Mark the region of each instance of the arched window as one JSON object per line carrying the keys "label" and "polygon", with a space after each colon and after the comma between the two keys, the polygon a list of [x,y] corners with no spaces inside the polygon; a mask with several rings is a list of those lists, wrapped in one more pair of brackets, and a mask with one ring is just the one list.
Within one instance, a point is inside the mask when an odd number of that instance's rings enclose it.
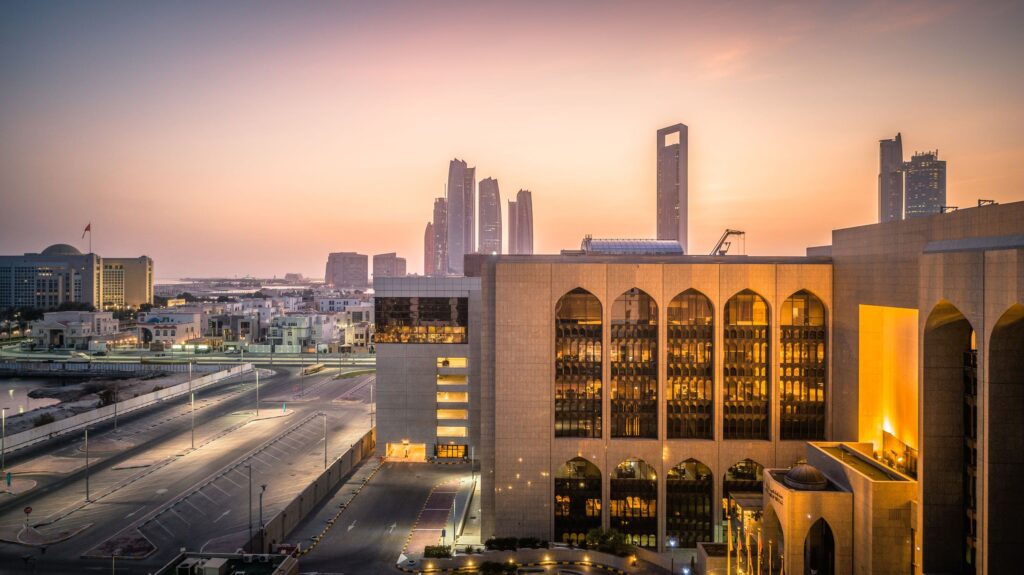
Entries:
{"label": "arched window", "polygon": [[657,347],[658,337],[657,319],[658,315],[657,304],[648,294],[634,287],[621,295],[613,303],[611,322],[612,326],[610,367],[611,387],[611,434],[613,438],[656,438],[658,419],[657,409],[658,389]]}
{"label": "arched window", "polygon": [[723,358],[724,439],[753,439],[768,440],[770,429],[770,389],[769,362],[770,320],[767,302],[761,296],[750,290],[745,290],[736,294],[726,302],[724,313],[724,325],[725,341],[727,351]]}
{"label": "arched window", "polygon": [[712,439],[714,418],[713,405],[713,340],[714,336],[713,309],[710,300],[697,290],[689,289],[675,297],[669,304],[667,311],[667,438],[683,438]]}
{"label": "arched window", "polygon": [[556,305],[555,348],[555,437],[579,437],[598,438],[602,436],[601,422],[602,410],[602,307],[600,301],[588,291],[578,288],[562,296]]}
{"label": "arched window", "polygon": [[713,478],[710,468],[695,459],[687,459],[668,471],[666,489],[666,538],[675,539],[678,547],[695,548],[698,542],[713,542]]}
{"label": "arched window", "polygon": [[745,492],[756,494],[756,498],[760,498],[763,491],[763,466],[749,458],[738,462],[727,470],[723,478],[723,490],[722,494],[723,502],[727,507],[727,515],[731,515],[733,510],[729,501],[730,494]]}
{"label": "arched window", "polygon": [[610,527],[624,534],[629,542],[634,545],[649,548],[656,548],[658,527],[657,522],[657,478],[654,469],[642,459],[627,459],[616,467],[611,476],[610,513]]}
{"label": "arched window", "polygon": [[826,394],[828,373],[826,357],[827,333],[827,320],[824,306],[819,298],[804,289],[792,295],[783,303],[779,318],[781,333],[781,344],[785,350],[780,359],[780,434],[782,440],[825,440]]}
{"label": "arched window", "polygon": [[555,537],[557,541],[577,545],[585,541],[585,534],[591,529],[601,527],[601,472],[592,462],[580,457],[568,461],[560,467],[555,476],[555,503],[554,507],[555,525]]}

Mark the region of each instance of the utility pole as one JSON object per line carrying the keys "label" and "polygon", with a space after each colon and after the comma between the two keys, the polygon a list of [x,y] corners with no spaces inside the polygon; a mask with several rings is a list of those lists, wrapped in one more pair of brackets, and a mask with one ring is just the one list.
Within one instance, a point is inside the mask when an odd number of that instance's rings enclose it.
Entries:
{"label": "utility pole", "polygon": [[115,380],[114,401],[113,400],[114,406],[114,430],[116,434],[118,428],[117,426],[118,422],[117,418],[118,398],[119,384],[119,380]]}
{"label": "utility pole", "polygon": [[249,513],[248,532],[249,536],[247,542],[251,552],[252,542],[252,532],[253,512],[252,489],[252,466],[250,462],[247,467],[248,467],[248,509]]}
{"label": "utility pole", "polygon": [[6,411],[10,408],[5,407],[0,410],[0,427],[2,427],[2,431],[0,435],[0,469],[6,480],[5,451],[6,453]]}
{"label": "utility pole", "polygon": [[259,496],[259,514],[260,536],[260,553],[265,553],[265,526],[263,520],[263,495],[267,487],[267,484],[261,484],[261,490]]}
{"label": "utility pole", "polygon": [[191,448],[195,450],[194,435],[195,414],[194,407],[194,397],[195,395],[192,386],[192,364],[190,361],[189,366],[189,374],[188,378],[191,410]]}
{"label": "utility pole", "polygon": [[327,416],[326,412],[322,412],[323,420],[324,424],[323,429],[324,453],[324,468],[327,468],[328,455],[327,442]]}
{"label": "utility pole", "polygon": [[84,437],[86,460],[85,470],[86,476],[85,475],[86,483],[86,501],[89,502],[90,500],[89,487],[89,457],[88,434],[88,427],[86,427],[84,431]]}
{"label": "utility pole", "polygon": [[258,369],[255,369],[256,375],[255,383],[256,393],[256,417],[259,417],[259,374]]}

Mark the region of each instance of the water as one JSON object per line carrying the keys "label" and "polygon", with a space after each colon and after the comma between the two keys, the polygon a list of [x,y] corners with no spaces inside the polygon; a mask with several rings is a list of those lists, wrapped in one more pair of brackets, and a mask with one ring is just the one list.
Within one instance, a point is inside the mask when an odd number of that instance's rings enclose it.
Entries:
{"label": "water", "polygon": [[34,389],[58,383],[62,380],[54,379],[32,378],[13,377],[15,378],[0,377],[0,408],[7,408],[7,417],[35,409],[61,403],[57,398],[34,398],[28,397],[28,393]]}

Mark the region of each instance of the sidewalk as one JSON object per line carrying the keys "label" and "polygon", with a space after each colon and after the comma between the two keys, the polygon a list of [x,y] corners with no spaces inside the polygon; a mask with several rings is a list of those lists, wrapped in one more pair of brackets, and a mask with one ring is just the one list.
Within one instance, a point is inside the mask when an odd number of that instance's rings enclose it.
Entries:
{"label": "sidewalk", "polygon": [[463,549],[467,546],[482,547],[480,522],[481,512],[480,504],[481,492],[480,477],[476,476],[474,482],[467,478],[457,497],[456,504],[456,514],[460,521],[458,532],[458,548]]}
{"label": "sidewalk", "polygon": [[348,478],[336,488],[335,492],[321,506],[319,510],[305,519],[287,536],[287,540],[299,544],[304,554],[312,550],[334,525],[337,519],[362,488],[379,468],[383,462],[380,457],[372,456],[357,465]]}

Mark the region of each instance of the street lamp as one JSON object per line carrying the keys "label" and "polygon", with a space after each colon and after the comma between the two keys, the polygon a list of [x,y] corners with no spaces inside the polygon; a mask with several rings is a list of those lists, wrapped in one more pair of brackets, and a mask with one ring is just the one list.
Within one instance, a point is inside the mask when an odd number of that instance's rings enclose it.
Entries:
{"label": "street lamp", "polygon": [[188,378],[190,399],[191,411],[191,449],[195,450],[194,435],[195,414],[194,405],[194,399],[195,395],[192,386],[192,363],[188,363],[189,369],[189,373]]}
{"label": "street lamp", "polygon": [[324,423],[323,430],[324,452],[324,468],[327,469],[327,461],[328,457],[327,452],[327,416],[326,411],[322,413]]}
{"label": "street lamp", "polygon": [[265,553],[265,543],[264,539],[265,535],[265,526],[263,520],[263,496],[267,486],[265,483],[260,485],[261,490],[259,496],[259,514],[260,536],[260,553]]}
{"label": "street lamp", "polygon": [[90,500],[89,487],[89,457],[88,434],[89,430],[87,426],[84,431],[84,443],[86,458],[85,472],[86,488],[86,501],[89,502]]}
{"label": "street lamp", "polygon": [[0,411],[0,429],[3,429],[0,433],[0,471],[6,479],[5,455],[6,449],[6,412],[9,407],[3,407]]}
{"label": "street lamp", "polygon": [[116,574],[116,556],[123,551],[119,548],[113,551],[112,556],[112,574]]}
{"label": "street lamp", "polygon": [[256,403],[256,417],[259,417],[259,373],[258,369],[255,369],[255,381]]}
{"label": "street lamp", "polygon": [[669,538],[666,544],[670,547],[671,565],[670,573],[675,574],[674,564],[674,560],[675,556],[674,553],[674,549],[676,546],[676,540],[673,538]]}
{"label": "street lamp", "polygon": [[252,467],[251,463],[247,465],[248,469],[248,508],[249,514],[248,533],[249,535],[247,543],[251,551],[252,541],[252,524],[253,516],[252,493]]}

